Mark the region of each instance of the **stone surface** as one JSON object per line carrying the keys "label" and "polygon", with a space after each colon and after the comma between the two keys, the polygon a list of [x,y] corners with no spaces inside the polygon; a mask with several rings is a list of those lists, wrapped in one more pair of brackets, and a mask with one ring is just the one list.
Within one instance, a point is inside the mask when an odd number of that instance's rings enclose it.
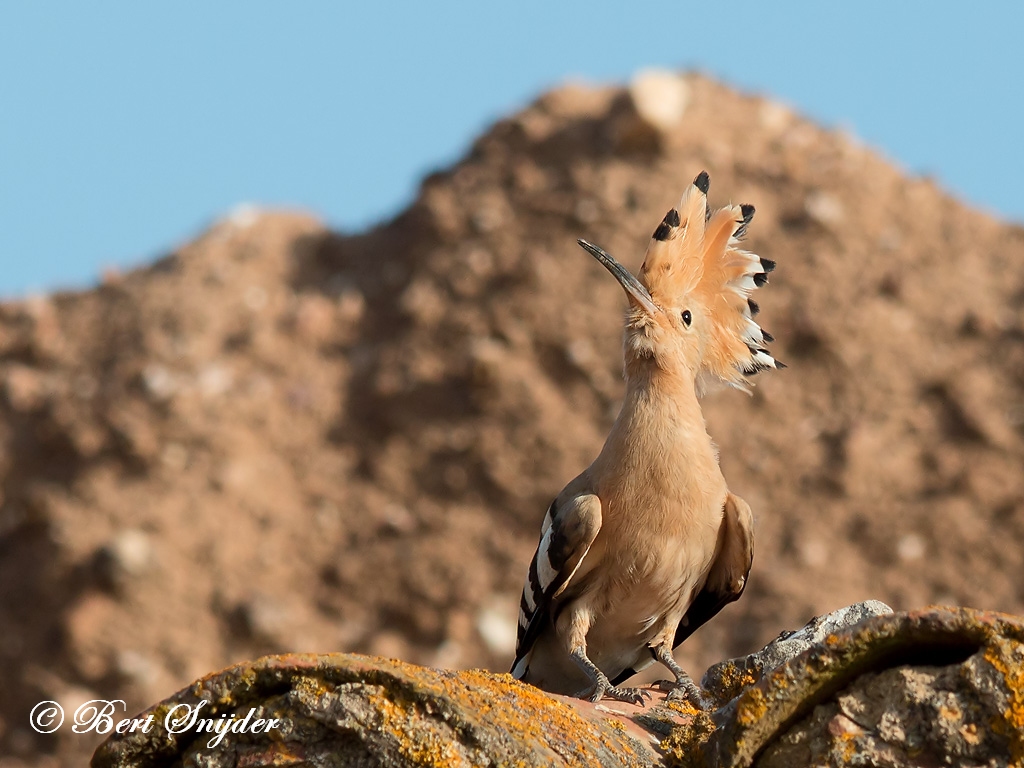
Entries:
{"label": "stone surface", "polygon": [[768,672],[793,659],[800,654],[825,641],[827,637],[836,632],[859,623],[868,618],[892,613],[892,609],[881,601],[871,600],[852,605],[813,619],[798,631],[786,631],[758,652],[741,658],[726,660],[709,668],[702,679],[701,686],[716,704],[722,705],[739,694],[743,688],[760,679]]}
{"label": "stone surface", "polygon": [[[481,765],[564,766],[584,765],[645,767],[659,764],[660,758],[646,733],[627,721],[605,715],[588,703],[551,697],[508,676],[475,671],[452,672],[429,669],[397,661],[356,655],[333,654],[320,656],[291,655],[268,657],[209,676],[138,716],[155,719],[151,731],[112,738],[99,748],[92,759],[93,768],[140,768],[175,765],[201,765],[207,768],[310,765],[323,766],[472,766]],[[177,733],[167,726],[168,713],[187,714],[183,707],[197,708],[203,702],[200,718],[221,719],[235,715],[238,722],[253,708],[251,723],[259,719],[281,721],[268,733],[230,733],[223,737],[189,728]]]}
{"label": "stone surface", "polygon": [[746,767],[765,759],[765,765],[907,766],[957,764],[964,761],[1003,766],[1024,759],[1024,622],[1020,618],[962,608],[935,608],[917,612],[880,614],[832,634],[769,673],[711,715],[717,729],[697,750],[703,765]]}
{"label": "stone surface", "polygon": [[[1024,620],[965,609],[935,609],[914,613],[891,613],[874,601],[827,615],[757,653],[762,677],[739,686],[739,695],[714,711],[702,712],[655,691],[646,707],[607,702],[597,704],[545,694],[506,675],[435,670],[395,661],[352,655],[267,657],[205,678],[142,714],[156,721],[153,731],[110,738],[93,757],[93,768],[117,768],[180,765],[225,766],[346,765],[548,765],[729,767],[834,766],[1008,765],[1024,758]],[[269,735],[231,733],[219,741],[206,733],[172,733],[163,725],[172,707],[206,702],[203,717],[240,717],[254,708],[253,718],[278,718],[282,724]],[[723,699],[724,691],[710,689],[708,699]]]}

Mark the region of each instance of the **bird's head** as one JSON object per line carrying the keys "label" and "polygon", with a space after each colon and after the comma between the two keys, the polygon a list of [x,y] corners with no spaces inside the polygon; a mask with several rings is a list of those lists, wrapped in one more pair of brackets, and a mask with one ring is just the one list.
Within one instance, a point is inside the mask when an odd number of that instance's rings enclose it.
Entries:
{"label": "bird's head", "polygon": [[772,339],[753,319],[759,308],[749,295],[765,283],[775,264],[738,248],[755,211],[752,205],[728,206],[711,213],[707,206],[708,174],[702,171],[684,193],[677,208],[670,209],[653,234],[638,278],[603,250],[581,239],[579,244],[605,266],[622,285],[630,302],[626,320],[625,352],[627,375],[657,369],[692,377],[699,395],[721,382],[745,390],[749,389],[748,377],[764,369],[785,367],[764,348]]}

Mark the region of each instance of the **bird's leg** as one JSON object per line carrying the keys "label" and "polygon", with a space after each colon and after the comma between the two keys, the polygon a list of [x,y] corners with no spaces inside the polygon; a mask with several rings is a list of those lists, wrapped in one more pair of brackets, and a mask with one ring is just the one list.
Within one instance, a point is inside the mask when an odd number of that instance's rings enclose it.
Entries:
{"label": "bird's leg", "polygon": [[630,688],[613,686],[608,677],[589,659],[583,646],[578,646],[571,651],[570,656],[592,681],[592,685],[575,694],[576,697],[594,702],[598,702],[604,696],[623,702],[640,705],[644,705],[644,697],[651,698],[651,694],[645,690],[637,688]]}
{"label": "bird's leg", "polygon": [[702,699],[700,690],[689,675],[675,660],[669,648],[668,643],[660,643],[656,646],[652,646],[651,651],[655,658],[672,672],[675,677],[675,681],[659,681],[659,688],[669,691],[668,700],[675,700],[689,699],[693,703],[700,705]]}

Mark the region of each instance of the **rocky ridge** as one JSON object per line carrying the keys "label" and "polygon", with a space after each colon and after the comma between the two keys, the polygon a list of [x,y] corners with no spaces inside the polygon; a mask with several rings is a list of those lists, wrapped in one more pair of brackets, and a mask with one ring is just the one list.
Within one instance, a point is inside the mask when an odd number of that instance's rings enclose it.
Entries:
{"label": "rocky ridge", "polygon": [[518,592],[549,498],[596,455],[621,398],[621,290],[574,243],[578,236],[598,243],[635,270],[651,231],[699,169],[711,173],[710,203],[749,202],[758,207],[747,245],[779,266],[760,297],[762,325],[778,339],[772,350],[791,368],[762,376],[752,397],[726,391],[706,399],[706,417],[732,488],[752,505],[757,521],[755,562],[746,595],[684,646],[678,656],[697,675],[712,662],[751,651],[809,617],[872,596],[902,610],[940,601],[1022,614],[1024,554],[1024,230],[965,207],[926,178],[912,178],[844,132],[824,130],[770,100],[739,94],[699,76],[659,76],[622,89],[566,85],[488,130],[455,167],[428,177],[411,209],[369,233],[336,234],[303,213],[239,210],[149,268],[109,278],[94,290],[0,304],[0,676],[8,693],[0,704],[0,751],[28,761],[81,761],[98,740],[37,736],[25,727],[25,712],[46,697],[71,707],[94,696],[126,699],[132,711],[213,670],[268,652],[357,650],[436,666],[504,668],[510,660]]}

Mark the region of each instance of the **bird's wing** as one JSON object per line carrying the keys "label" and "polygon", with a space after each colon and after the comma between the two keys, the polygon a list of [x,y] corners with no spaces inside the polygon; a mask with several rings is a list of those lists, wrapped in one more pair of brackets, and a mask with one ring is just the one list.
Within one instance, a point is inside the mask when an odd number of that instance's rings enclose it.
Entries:
{"label": "bird's wing", "polygon": [[601,526],[601,502],[595,494],[571,495],[564,500],[560,497],[553,501],[545,517],[540,542],[531,562],[521,601],[518,625],[516,658],[511,671],[514,676],[521,677],[525,672],[525,661],[544,626],[553,618],[550,614],[552,601],[565,590],[588,552]]}
{"label": "bird's wing", "polygon": [[742,499],[730,493],[726,499],[716,554],[704,586],[695,598],[677,628],[672,647],[677,647],[700,627],[714,616],[726,605],[738,599],[745,588],[753,557],[753,520],[749,505]]}
{"label": "bird's wing", "polygon": [[[738,599],[743,592],[752,563],[753,551],[753,530],[751,510],[745,501],[730,493],[726,499],[722,523],[719,532],[715,558],[712,563],[706,582],[693,601],[677,627],[673,642],[673,648],[677,647],[700,627],[712,618],[726,605]],[[634,668],[626,669],[612,680],[613,685],[618,685],[634,675],[647,665],[641,664]]]}

